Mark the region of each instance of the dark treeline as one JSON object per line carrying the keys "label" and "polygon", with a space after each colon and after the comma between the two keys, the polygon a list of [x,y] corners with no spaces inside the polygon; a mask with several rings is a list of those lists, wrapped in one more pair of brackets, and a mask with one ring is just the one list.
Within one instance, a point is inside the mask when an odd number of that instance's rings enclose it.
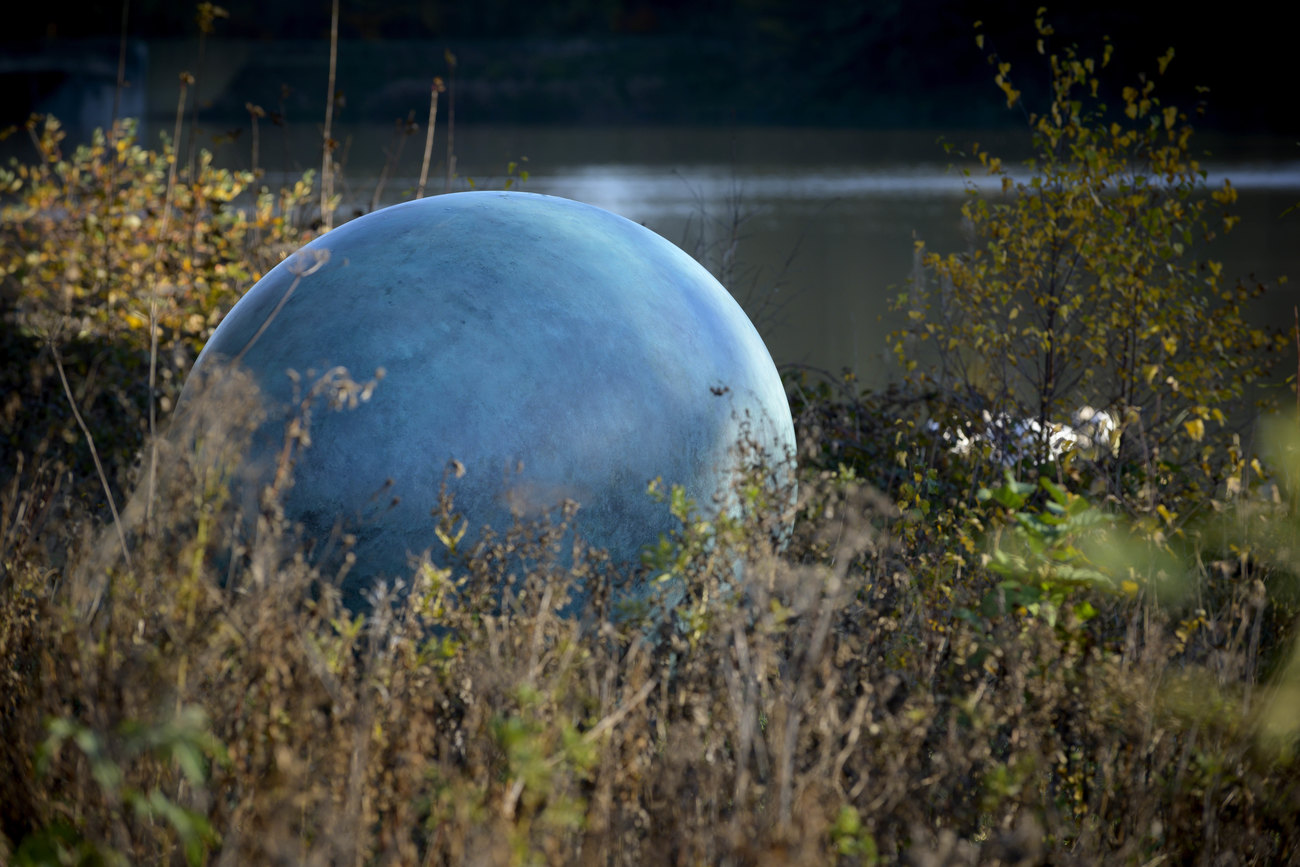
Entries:
{"label": "dark treeline", "polygon": [[[1035,58],[1034,19],[1039,0],[990,3],[985,0],[835,0],[560,0],[525,4],[510,0],[405,0],[379,4],[342,1],[339,37],[346,43],[433,42],[429,57],[440,57],[442,48],[509,52],[497,46],[514,41],[522,54],[547,56],[521,73],[535,81],[573,81],[574,71],[549,47],[566,40],[586,75],[616,81],[649,81],[664,93],[640,96],[633,86],[619,104],[539,103],[530,95],[517,105],[484,106],[486,111],[524,121],[813,123],[872,127],[982,125],[1006,121],[988,87],[988,47],[1019,64]],[[1049,7],[1048,19],[1068,39],[1098,53],[1103,34],[1117,43],[1115,63],[1136,75],[1173,45],[1178,53],[1165,94],[1195,100],[1194,85],[1208,86],[1213,110],[1201,127],[1281,133],[1298,126],[1268,101],[1269,81],[1283,80],[1289,50],[1283,28],[1271,25],[1260,4],[1236,5],[1209,20],[1170,5],[1100,0]],[[214,39],[317,41],[329,39],[330,2],[271,4],[251,0],[221,0],[229,15],[215,21]],[[7,13],[4,41],[14,45],[120,35],[122,6],[84,2],[67,4],[23,4]],[[131,0],[127,32],[138,40],[197,37],[196,4],[163,0]],[[1032,102],[1035,81],[1047,80],[1041,65],[1017,82]],[[979,51],[972,38],[974,21],[982,20],[990,41]],[[491,77],[492,71],[465,66],[464,74]]]}

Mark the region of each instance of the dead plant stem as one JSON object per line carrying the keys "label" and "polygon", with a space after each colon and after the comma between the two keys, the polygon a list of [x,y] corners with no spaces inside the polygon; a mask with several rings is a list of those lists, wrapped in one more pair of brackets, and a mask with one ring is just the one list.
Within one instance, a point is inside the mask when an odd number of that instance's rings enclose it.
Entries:
{"label": "dead plant stem", "polygon": [[333,196],[332,126],[334,109],[337,65],[339,7],[339,0],[333,0],[331,18],[330,45],[330,58],[325,119],[323,134],[323,147],[321,189],[321,218],[324,231],[328,232],[332,227],[332,211],[330,203]]}
{"label": "dead plant stem", "polygon": [[107,500],[116,531],[128,569],[133,568],[123,527],[108,480],[96,448],[93,435],[83,419],[69,385],[61,355],[55,340],[51,337],[49,344],[66,398],[75,419],[85,438]]}
{"label": "dead plant stem", "polygon": [[176,116],[163,210],[156,236],[152,267],[149,271],[150,299],[149,313],[150,347],[148,390],[149,436],[149,463],[146,487],[145,526],[151,527],[156,488],[157,450],[157,419],[156,396],[158,341],[158,264],[161,260],[163,243],[166,238],[171,206],[176,183],[178,154],[177,144],[180,136],[188,85],[194,79],[187,73],[182,73]]}
{"label": "dead plant stem", "polygon": [[117,127],[120,111],[121,94],[125,86],[125,66],[126,60],[129,4],[129,0],[123,0],[121,17],[119,51],[116,83],[114,94],[112,112],[108,135],[109,149],[109,190],[110,196],[115,188],[116,149]]}
{"label": "dead plant stem", "polygon": [[454,92],[455,73],[457,62],[455,55],[448,50],[445,53],[445,58],[448,65],[448,79],[447,83],[448,101],[448,126],[445,192],[450,192],[453,178],[455,174],[454,129],[455,112]]}
{"label": "dead plant stem", "polygon": [[439,94],[442,84],[441,79],[435,77],[431,86],[431,92],[429,116],[426,133],[426,140],[424,150],[420,177],[415,198],[423,198],[426,186],[434,136]]}

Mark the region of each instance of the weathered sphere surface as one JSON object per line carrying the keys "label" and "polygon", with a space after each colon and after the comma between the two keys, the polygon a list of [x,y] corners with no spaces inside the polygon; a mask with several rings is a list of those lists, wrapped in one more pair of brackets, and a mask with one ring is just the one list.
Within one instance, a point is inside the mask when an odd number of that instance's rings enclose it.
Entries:
{"label": "weathered sphere surface", "polygon": [[[317,239],[268,273],[227,314],[196,362],[195,373],[212,373],[234,358],[254,377],[271,412],[245,458],[244,487],[264,484],[284,439],[285,410],[296,391],[291,369],[304,383],[338,365],[360,381],[386,371],[369,401],[354,410],[312,409],[310,447],[300,454],[285,512],[313,533],[328,534],[340,520],[356,535],[356,565],[344,589],[352,597],[376,577],[409,575],[411,555],[441,550],[434,532],[438,492],[450,459],[460,460],[467,472],[452,482],[456,509],[474,526],[508,527],[513,513],[531,517],[567,498],[581,504],[576,526],[585,539],[627,562],[672,525],[665,506],[645,494],[651,479],[680,484],[706,512],[733,480],[742,433],[763,450],[774,478],[791,479],[795,437],[785,392],[768,351],[738,304],[708,272],[676,246],[636,223],[594,207],[556,197],[510,192],[466,192],[407,202],[355,219]],[[328,261],[301,278],[320,250],[328,250]]]}

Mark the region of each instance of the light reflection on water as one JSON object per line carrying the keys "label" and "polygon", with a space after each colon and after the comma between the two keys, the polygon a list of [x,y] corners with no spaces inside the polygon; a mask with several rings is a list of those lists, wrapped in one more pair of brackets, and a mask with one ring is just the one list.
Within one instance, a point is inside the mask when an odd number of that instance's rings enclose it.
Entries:
{"label": "light reflection on water", "polygon": [[[973,188],[985,193],[996,193],[1002,184],[998,177],[973,173],[965,177],[959,172],[937,172],[928,167],[892,166],[854,169],[769,173],[759,171],[739,176],[726,166],[699,166],[670,171],[639,165],[598,165],[539,176],[530,187],[538,192],[561,194],[638,219],[688,216],[698,211],[701,203],[724,203],[735,197],[801,209],[821,202],[852,197],[953,197]],[[1217,189],[1227,179],[1240,191],[1300,190],[1300,161],[1281,164],[1206,168],[1206,184]],[[1015,169],[1007,174],[1015,182],[1028,182],[1030,173]]]}
{"label": "light reflection on water", "polygon": [[[968,176],[949,166],[953,159],[935,145],[936,134],[798,130],[640,130],[474,129],[457,130],[458,178],[452,188],[502,188],[507,163],[528,154],[529,180],[515,188],[588,202],[644,224],[684,248],[720,276],[757,324],[778,364],[803,363],[834,371],[848,366],[868,383],[880,384],[898,375],[886,350],[887,334],[903,322],[888,303],[906,289],[915,264],[915,241],[944,254],[968,247],[959,208],[966,189],[997,194],[1001,182],[975,166]],[[1203,161],[1209,188],[1220,187],[1226,177],[1239,192],[1240,226],[1210,252],[1232,274],[1270,281],[1286,273],[1300,278],[1300,214],[1281,215],[1300,198],[1300,153],[1292,143],[1220,141]],[[393,154],[392,129],[366,128],[349,133],[342,213],[368,211],[385,150]],[[409,199],[417,183],[423,135],[406,142],[399,165],[391,167],[380,205]],[[1297,293],[1287,284],[1272,292],[1254,312],[1263,322],[1290,323]],[[435,138],[429,190],[442,192],[444,175],[442,129]],[[1013,181],[1029,177],[994,134],[981,137],[1006,159]],[[312,152],[311,132],[293,144],[292,153]],[[280,149],[264,139],[263,154],[274,156]],[[272,170],[265,180],[273,184],[286,175]],[[292,165],[286,143],[281,165]]]}
{"label": "light reflection on water", "polygon": [[[728,267],[725,282],[761,329],[778,364],[801,363],[833,371],[848,367],[869,383],[879,385],[899,374],[886,347],[888,333],[902,324],[902,315],[889,311],[888,302],[906,290],[915,265],[914,241],[924,240],[928,249],[947,252],[965,249],[969,242],[962,225],[959,206],[967,189],[996,194],[1001,184],[997,178],[906,167],[742,174],[717,167],[694,167],[669,172],[644,166],[602,165],[539,176],[527,189],[586,201],[647,225],[685,248],[716,272]],[[1236,209],[1244,221],[1209,254],[1223,261],[1229,274],[1271,281],[1284,274],[1300,275],[1300,214],[1281,215],[1300,199],[1300,162],[1267,165],[1207,166],[1206,184],[1213,190],[1228,178],[1241,195]],[[1254,314],[1263,323],[1288,322],[1298,295],[1290,285],[1274,286]],[[1027,174],[1013,170],[1012,179],[1027,180]]]}

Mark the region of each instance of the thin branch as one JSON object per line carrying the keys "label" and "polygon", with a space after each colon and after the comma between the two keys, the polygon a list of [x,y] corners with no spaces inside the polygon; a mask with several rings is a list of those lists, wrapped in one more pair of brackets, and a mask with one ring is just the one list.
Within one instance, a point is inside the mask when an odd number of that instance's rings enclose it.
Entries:
{"label": "thin branch", "polygon": [[150,453],[146,492],[146,507],[145,526],[151,527],[156,484],[157,450],[156,425],[156,395],[158,340],[158,280],[157,265],[161,260],[162,246],[166,238],[172,200],[177,176],[178,146],[183,118],[188,85],[195,80],[186,72],[180,75],[181,84],[178,101],[175,127],[172,140],[172,157],[170,161],[163,211],[155,239],[153,265],[150,269],[150,310],[149,317],[150,339],[150,352],[148,390]]}
{"label": "thin branch", "polygon": [[335,97],[338,39],[339,0],[333,0],[332,7],[330,42],[330,60],[328,80],[326,112],[323,134],[323,148],[321,190],[321,218],[324,230],[329,231],[332,227],[332,212],[329,203],[333,196],[332,152],[333,146],[331,138]]}
{"label": "thin branch", "polygon": [[65,368],[57,345],[51,337],[49,343],[64,392],[76,421],[86,439],[92,459],[97,471],[108,503],[114,524],[128,569],[133,568],[124,531],[111,489],[96,448],[92,434],[79,411],[65,373]]}
{"label": "thin branch", "polygon": [[449,50],[445,50],[444,56],[448,66],[448,80],[447,84],[448,100],[448,125],[447,150],[445,192],[450,192],[453,178],[455,174],[454,131],[455,108],[454,95],[454,85],[457,62],[455,55]]}
{"label": "thin branch", "polygon": [[610,714],[603,718],[594,726],[583,735],[583,740],[589,743],[598,739],[606,732],[616,726],[626,716],[646,699],[658,682],[652,677],[627,701]]}
{"label": "thin branch", "polygon": [[439,93],[445,89],[441,77],[435,77],[432,83],[429,116],[420,177],[415,198],[423,198],[427,180],[435,129]]}
{"label": "thin branch", "polygon": [[[329,261],[329,251],[325,249],[313,251],[315,260],[308,268],[292,271],[296,277],[259,328],[234,358],[231,362],[232,366],[238,365],[246,354],[264,333],[272,322],[279,314],[304,277],[309,276],[317,271]],[[290,263],[291,269],[294,263]]]}

